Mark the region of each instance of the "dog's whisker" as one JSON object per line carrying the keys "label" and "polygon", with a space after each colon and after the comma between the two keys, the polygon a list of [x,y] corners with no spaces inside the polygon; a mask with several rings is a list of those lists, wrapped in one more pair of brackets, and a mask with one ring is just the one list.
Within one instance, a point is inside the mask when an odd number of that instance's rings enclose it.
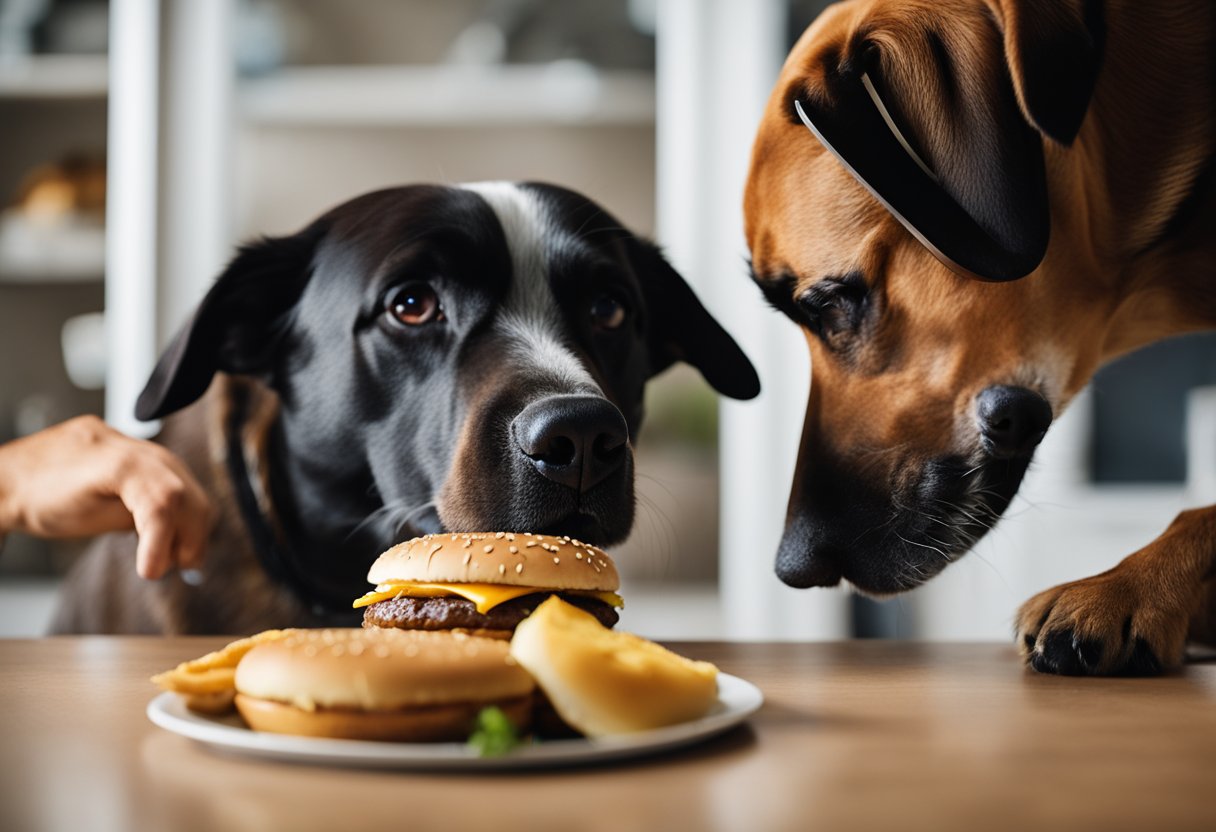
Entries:
{"label": "dog's whisker", "polygon": [[[966,506],[947,503],[938,499],[937,502],[947,505],[949,509],[958,513],[973,523],[983,526],[985,521],[971,512]],[[975,506],[974,509],[980,509],[980,506]],[[947,524],[950,525],[957,525],[955,524]]]}
{"label": "dog's whisker", "polygon": [[418,506],[401,517],[394,528],[395,537],[401,538],[403,529],[408,527],[413,520],[421,514],[429,510],[437,508],[437,503],[432,500]]}
{"label": "dog's whisker", "polygon": [[[664,573],[668,571],[675,552],[676,543],[679,538],[674,522],[653,498],[637,490],[636,498],[655,535],[656,539],[660,539],[662,556],[661,563]],[[679,499],[668,485],[657,477],[639,472],[636,477],[660,488],[673,502],[678,503]]]}
{"label": "dog's whisker", "polygon": [[392,530],[394,538],[399,537],[410,521],[427,510],[436,507],[436,502],[432,500],[412,507],[407,506],[403,501],[394,501],[379,507],[371,512],[346,535],[344,542],[349,542],[362,531],[370,526],[380,522],[388,521]]}
{"label": "dog's whisker", "polygon": [[659,572],[665,575],[669,570],[674,553],[675,539],[675,526],[671,519],[651,497],[640,493],[636,495],[639,510],[639,516],[643,518],[648,528],[650,538],[655,542],[654,559]]}
{"label": "dog's whisker", "polygon": [[348,533],[344,539],[344,543],[349,541],[359,534],[362,530],[398,509],[400,505],[393,503],[380,506],[368,514],[357,524]]}
{"label": "dog's whisker", "polygon": [[935,546],[906,538],[898,532],[894,532],[897,537],[905,543],[911,545],[927,549],[935,552],[941,556],[947,563],[951,562],[950,556],[942,549]]}

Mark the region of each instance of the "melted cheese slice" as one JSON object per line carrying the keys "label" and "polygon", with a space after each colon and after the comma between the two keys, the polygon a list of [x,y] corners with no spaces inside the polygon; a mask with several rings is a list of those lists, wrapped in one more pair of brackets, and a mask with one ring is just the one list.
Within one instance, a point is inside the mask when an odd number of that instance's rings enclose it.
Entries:
{"label": "melted cheese slice", "polygon": [[595,598],[617,608],[624,607],[623,600],[617,593],[602,591],[578,590],[548,590],[536,587],[510,586],[482,583],[404,582],[393,582],[378,585],[375,590],[369,592],[354,601],[352,607],[357,608],[401,596],[424,597],[441,597],[460,596],[474,603],[478,612],[483,614],[505,602],[525,595],[548,592],[560,594]]}

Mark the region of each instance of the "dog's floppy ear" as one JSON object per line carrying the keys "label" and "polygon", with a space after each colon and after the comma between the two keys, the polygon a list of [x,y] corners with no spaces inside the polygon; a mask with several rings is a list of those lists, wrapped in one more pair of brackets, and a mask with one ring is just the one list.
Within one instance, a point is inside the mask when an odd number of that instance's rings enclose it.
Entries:
{"label": "dog's floppy ear", "polygon": [[630,261],[642,287],[647,307],[646,320],[651,375],[659,373],[676,361],[683,361],[697,368],[712,387],[723,395],[737,399],[752,399],[760,392],[760,381],[753,366],[733,339],[703,306],[690,287],[652,244],[631,237],[625,242]]}
{"label": "dog's floppy ear", "polygon": [[[999,11],[960,19],[919,20],[894,16],[867,20],[844,44],[830,51],[790,93],[796,114],[861,183],[867,187],[919,241],[954,270],[983,280],[1006,281],[1026,276],[1039,265],[1047,249],[1050,225],[1041,131],[1059,141],[1072,141],[1083,117],[1097,72],[1098,44],[1064,0],[991,0]],[[1078,53],[1078,42],[1088,43],[1091,49]],[[1055,71],[1072,73],[1067,79],[1053,76]],[[1037,15],[1038,7],[1060,7]]]}
{"label": "dog's floppy ear", "polygon": [[1093,93],[1101,64],[1105,35],[1105,22],[1101,0],[988,0],[1003,34],[1005,55],[1018,101],[1027,119],[1045,135],[1062,145],[1070,145],[1079,131]]}
{"label": "dog's floppy ear", "polygon": [[273,349],[286,328],[289,316],[309,277],[316,243],[323,231],[316,224],[293,236],[263,239],[243,246],[163,353],[136,404],[135,415],[143,421],[157,419],[189,405],[203,395],[217,370],[239,374],[257,374],[268,370]]}

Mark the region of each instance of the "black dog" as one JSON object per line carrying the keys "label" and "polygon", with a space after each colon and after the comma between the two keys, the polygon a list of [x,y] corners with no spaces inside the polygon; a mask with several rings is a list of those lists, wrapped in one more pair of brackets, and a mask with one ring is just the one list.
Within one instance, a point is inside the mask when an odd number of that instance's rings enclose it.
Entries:
{"label": "black dog", "polygon": [[[294,235],[244,246],[162,357],[137,405],[140,419],[158,419],[193,404],[212,387],[203,404],[169,420],[161,440],[185,455],[220,503],[221,518],[201,580],[188,583],[179,574],[154,584],[135,578],[131,535],[109,537],[74,572],[54,628],[61,631],[239,632],[274,626],[357,622],[349,603],[366,589],[367,566],[390,544],[423,532],[513,529],[565,534],[608,545],[627,537],[634,515],[632,440],[642,420],[644,382],[679,359],[696,366],[720,393],[739,398],[756,396],[760,385],[748,360],[654,247],[634,237],[597,205],[570,191],[548,185],[488,183],[461,187],[415,186],[378,191],[343,204]],[[231,376],[258,380],[234,385]]]}

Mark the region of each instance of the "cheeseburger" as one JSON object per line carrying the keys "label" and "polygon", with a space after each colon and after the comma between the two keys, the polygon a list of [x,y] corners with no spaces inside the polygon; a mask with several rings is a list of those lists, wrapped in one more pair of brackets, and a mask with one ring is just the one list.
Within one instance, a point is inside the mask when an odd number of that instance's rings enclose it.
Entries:
{"label": "cheeseburger", "polygon": [[527,533],[491,533],[453,533],[429,535],[402,543],[384,552],[372,566],[367,578],[376,588],[355,601],[353,606],[365,608],[363,623],[365,628],[395,628],[407,630],[459,630],[482,636],[509,639],[519,623],[550,595],[556,595],[591,615],[608,628],[618,621],[616,609],[624,605],[618,594],[619,578],[614,562],[602,550],[570,538]]}
{"label": "cheeseburger", "polygon": [[483,707],[497,706],[518,729],[527,728],[533,703],[534,680],[509,656],[507,642],[448,632],[407,632],[398,630],[330,629],[291,631],[280,638],[257,644],[243,656],[235,671],[235,704],[244,719],[254,730],[319,737],[412,742],[462,741],[469,736]]}

